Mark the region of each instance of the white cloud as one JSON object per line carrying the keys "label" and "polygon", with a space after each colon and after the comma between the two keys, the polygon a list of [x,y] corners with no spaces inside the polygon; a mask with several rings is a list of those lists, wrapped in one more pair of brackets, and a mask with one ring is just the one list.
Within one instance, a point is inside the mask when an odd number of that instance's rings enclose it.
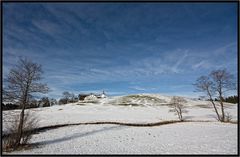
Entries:
{"label": "white cloud", "polygon": [[193,65],[192,66],[193,69],[195,70],[201,68],[203,68],[208,69],[212,67],[214,65],[210,64],[207,60],[203,60]]}
{"label": "white cloud", "polygon": [[140,91],[145,91],[146,89],[142,87],[136,86],[132,86],[134,87],[129,87],[129,88]]}
{"label": "white cloud", "polygon": [[159,93],[163,95],[176,96],[180,96],[190,98],[197,98],[201,95],[199,93],[191,92],[185,91],[187,92],[184,91],[180,91],[182,92],[171,92]]}
{"label": "white cloud", "polygon": [[136,86],[132,86],[128,88],[132,89],[137,90],[139,91],[143,91],[154,90],[157,88],[147,87]]}
{"label": "white cloud", "polygon": [[178,56],[179,59],[177,61],[175,65],[174,63],[174,65],[171,69],[173,72],[178,73],[182,70],[179,69],[179,67],[189,55],[188,54],[187,52],[189,51],[185,51],[183,56],[182,57]]}
{"label": "white cloud", "polygon": [[236,42],[233,42],[229,43],[221,47],[220,47],[213,51],[214,54],[218,56],[221,55],[226,55],[226,53],[229,53],[229,50],[233,49],[237,50],[237,43]]}

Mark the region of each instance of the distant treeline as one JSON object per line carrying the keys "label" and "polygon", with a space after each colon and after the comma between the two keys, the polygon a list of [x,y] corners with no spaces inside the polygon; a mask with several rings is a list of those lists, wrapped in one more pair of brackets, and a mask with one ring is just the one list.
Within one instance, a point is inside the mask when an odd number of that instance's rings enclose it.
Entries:
{"label": "distant treeline", "polygon": [[[236,95],[232,96],[230,96],[223,99],[224,102],[232,103],[236,104],[234,103],[238,103],[238,96]],[[215,101],[219,101],[219,99],[215,98]]]}
{"label": "distant treeline", "polygon": [[[31,108],[45,107],[49,107],[53,105],[59,104],[60,105],[71,103],[77,102],[79,98],[72,93],[68,92],[63,92],[63,94],[62,98],[60,98],[58,102],[56,99],[47,97],[43,97],[39,100],[37,100],[33,98],[29,101],[29,104],[26,104],[25,107],[26,109]],[[11,103],[7,102],[9,103],[2,103],[1,108],[3,110],[8,110],[21,109],[22,107],[18,104]]]}
{"label": "distant treeline", "polygon": [[7,104],[2,103],[1,108],[3,110],[10,110],[19,109],[19,105],[14,104],[10,103],[5,103]]}
{"label": "distant treeline", "polygon": [[[45,107],[49,107],[50,106],[55,105],[57,104],[57,100],[53,98],[43,97],[39,100],[36,100],[34,99],[30,101],[30,103],[25,105],[25,107],[26,109],[31,108]],[[21,105],[12,103],[2,103],[1,107],[3,111],[4,110],[11,110],[18,109],[22,108]]]}

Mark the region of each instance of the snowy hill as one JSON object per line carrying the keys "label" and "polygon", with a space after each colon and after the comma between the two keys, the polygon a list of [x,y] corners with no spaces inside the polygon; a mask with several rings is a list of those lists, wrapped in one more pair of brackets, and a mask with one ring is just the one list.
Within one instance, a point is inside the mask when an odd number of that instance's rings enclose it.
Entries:
{"label": "snowy hill", "polygon": [[[187,101],[186,105],[189,112],[182,116],[187,120],[211,121],[207,123],[190,122],[190,123],[172,124],[168,126],[148,127],[143,128],[112,125],[88,125],[68,127],[51,130],[35,135],[32,141],[33,143],[37,141],[41,143],[45,140],[43,148],[22,151],[13,153],[39,153],[44,152],[52,154],[56,153],[63,154],[71,153],[75,154],[108,153],[112,154],[117,153],[154,153],[191,153],[236,153],[236,142],[237,133],[236,124],[224,124],[217,122],[215,113],[209,101],[193,100],[189,98],[185,98]],[[165,96],[157,94],[138,94],[134,95],[118,96],[99,99],[93,98],[93,102],[90,96],[87,100],[64,105],[57,105],[50,107],[29,109],[27,110],[38,117],[39,121],[39,127],[61,124],[69,124],[83,122],[102,122],[107,121],[112,122],[135,123],[148,123],[172,120],[177,120],[177,116],[173,113],[169,112],[169,102],[173,96]],[[192,137],[196,135],[196,139],[192,138],[193,141],[202,138],[206,140],[199,143],[189,144],[189,150],[185,149],[175,149],[171,151],[172,146],[167,144],[177,145],[177,139],[182,139],[185,146],[192,141],[187,141],[187,137],[190,132]],[[3,111],[3,134],[7,132],[7,127],[11,122],[11,115],[19,114],[21,110],[13,110],[11,111]],[[237,104],[233,104],[225,103],[226,113],[229,113],[235,122],[237,119]],[[63,148],[67,144],[60,142],[50,142],[52,139],[70,137],[69,147]],[[84,131],[88,134],[87,132],[94,132],[93,136],[84,137],[79,140],[77,134],[83,137]],[[220,145],[215,151],[210,149],[215,142],[210,140],[217,140]],[[203,127],[211,131],[204,136],[203,132],[196,130]],[[168,142],[164,135],[166,130],[168,132],[168,136],[172,141]],[[183,129],[175,139],[170,137],[177,135],[177,129]],[[213,135],[218,128],[222,131],[218,132],[219,136]],[[154,138],[144,132],[149,132],[156,137]],[[123,129],[120,133],[115,127]],[[121,139],[117,140],[118,136],[125,136]],[[224,143],[224,140],[231,140],[227,143]],[[141,143],[144,143],[144,150],[142,147]],[[121,149],[117,150],[113,147],[118,147]],[[170,131],[175,128],[176,131]],[[162,138],[166,140],[161,142]],[[222,138],[218,138],[221,134]],[[221,149],[225,146],[225,150]],[[70,145],[73,150],[70,150]],[[199,148],[201,144],[203,147]]]}
{"label": "snowy hill", "polygon": [[[117,96],[100,99],[92,98],[90,97],[86,100],[68,104],[62,105],[56,105],[51,107],[37,108],[25,110],[31,112],[38,116],[40,120],[40,126],[45,126],[58,124],[73,123],[81,122],[98,121],[112,121],[135,122],[150,122],[168,120],[177,120],[177,117],[172,113],[168,113],[169,107],[169,103],[172,97],[173,96],[165,96],[157,94],[136,94],[138,95]],[[188,99],[190,98],[185,98],[187,101],[186,105],[189,112],[185,115],[186,119],[197,120],[207,120],[216,121],[215,113],[210,102],[206,101],[194,100]],[[235,104],[225,103],[226,113],[232,115],[233,120],[237,120],[237,105]],[[12,121],[6,118],[12,114],[16,114],[20,112],[20,110],[13,110],[9,111],[3,111],[3,122],[7,122]],[[3,123],[3,131],[6,132],[5,125],[8,123]]]}
{"label": "snowy hill", "polygon": [[[88,97],[89,102],[91,103],[91,99],[93,102],[96,101],[96,103],[107,105],[111,105],[130,106],[160,106],[169,105],[170,101],[173,96],[169,96],[157,94],[133,94],[135,95],[118,96],[110,97],[102,99],[97,99],[94,97]],[[191,99],[193,98],[181,97],[183,98],[188,102],[184,105],[191,106],[196,106],[200,105],[204,106],[205,105],[209,107],[211,107],[211,102],[207,101],[199,100]],[[226,106],[230,106],[234,104],[229,103],[225,103]],[[84,102],[88,103],[88,101],[80,101],[81,104],[81,102],[85,103]]]}

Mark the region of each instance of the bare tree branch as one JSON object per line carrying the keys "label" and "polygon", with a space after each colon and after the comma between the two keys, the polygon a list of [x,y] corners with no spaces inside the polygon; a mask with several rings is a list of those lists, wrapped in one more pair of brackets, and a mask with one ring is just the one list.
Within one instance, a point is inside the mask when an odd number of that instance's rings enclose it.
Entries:
{"label": "bare tree branch", "polygon": [[[202,76],[197,79],[195,84],[193,84],[198,92],[204,92],[208,97],[212,104],[217,115],[218,120],[221,121],[225,121],[225,115],[223,103],[223,96],[225,92],[231,90],[235,90],[236,88],[236,84],[234,81],[234,76],[226,71],[226,69],[219,69],[221,70],[216,70],[211,72],[208,76]],[[220,115],[218,110],[217,110],[215,102],[213,101],[213,97],[216,95],[219,99],[220,100],[221,112],[222,114]]]}
{"label": "bare tree branch", "polygon": [[174,96],[174,98],[173,96],[170,102],[171,105],[170,106],[171,109],[169,109],[169,112],[175,112],[175,115],[178,115],[179,120],[182,121],[183,121],[183,117],[182,115],[183,113],[187,113],[189,111],[187,111],[185,106],[183,104],[187,102],[184,98]]}
{"label": "bare tree branch", "polygon": [[8,77],[4,80],[6,85],[3,91],[3,96],[5,100],[11,100],[16,102],[21,105],[22,109],[18,126],[17,137],[15,145],[16,147],[21,144],[20,143],[22,138],[23,138],[22,134],[23,134],[24,111],[26,107],[29,103],[30,99],[33,97],[32,94],[37,93],[46,93],[50,90],[49,89],[46,84],[43,84],[39,82],[42,78],[43,70],[42,72],[41,65],[36,63],[35,63],[30,60],[26,58],[20,58],[16,65],[10,71]]}

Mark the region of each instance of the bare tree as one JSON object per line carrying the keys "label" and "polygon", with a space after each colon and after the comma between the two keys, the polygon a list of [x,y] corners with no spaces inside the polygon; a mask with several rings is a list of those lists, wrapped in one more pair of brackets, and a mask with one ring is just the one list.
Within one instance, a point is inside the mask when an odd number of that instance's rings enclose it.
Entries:
{"label": "bare tree", "polygon": [[[223,97],[224,93],[230,90],[235,90],[236,88],[236,82],[235,84],[233,75],[227,72],[226,69],[221,69],[219,70],[213,71],[207,76],[202,76],[197,79],[195,84],[193,85],[195,86],[197,91],[200,92],[202,92],[206,94],[212,104],[217,115],[217,119],[222,122],[226,121],[225,116],[224,107],[223,103],[224,99]],[[216,105],[216,102],[212,101],[217,97],[219,100],[219,101],[221,109],[221,115],[219,112]]]}
{"label": "bare tree", "polygon": [[17,103],[21,106],[20,120],[19,121],[17,135],[14,147],[18,147],[21,143],[21,139],[23,138],[23,133],[24,111],[26,107],[26,105],[30,103],[29,102],[30,98],[32,98],[34,93],[46,93],[50,90],[49,89],[46,84],[43,84],[39,82],[42,78],[41,76],[43,72],[41,66],[42,65],[37,64],[26,58],[19,58],[19,60],[15,66],[10,71],[6,79],[5,80],[5,85],[3,95],[4,93],[4,98],[13,101]]}
{"label": "bare tree", "polygon": [[70,93],[66,91],[64,92],[63,93],[63,97],[67,102],[65,103],[69,103],[69,101],[70,101],[72,96],[71,93]]}
{"label": "bare tree", "polygon": [[171,110],[170,108],[169,112],[175,112],[175,115],[178,115],[179,120],[182,121],[183,121],[183,117],[182,115],[183,113],[187,113],[188,111],[187,112],[185,105],[184,107],[184,103],[188,102],[184,99],[185,98],[179,97],[174,96],[174,98],[173,96],[170,102],[171,105],[170,106]]}
{"label": "bare tree", "polygon": [[51,98],[50,101],[50,105],[52,106],[57,104],[57,100],[55,98]]}
{"label": "bare tree", "polygon": [[75,102],[75,94],[73,93],[71,93],[70,102],[73,103]]}
{"label": "bare tree", "polygon": [[40,103],[42,107],[49,107],[50,106],[50,102],[48,97],[42,97],[40,101],[42,103]]}
{"label": "bare tree", "polygon": [[[18,128],[19,120],[20,120],[18,115],[16,114],[12,114],[10,119],[12,122],[7,124],[7,126],[6,127],[8,131],[8,135],[3,138],[2,141],[2,145],[3,151],[9,151],[14,150],[14,147],[18,138]],[[37,126],[38,124],[38,120],[36,116],[28,111],[28,112],[25,113],[23,123],[23,133],[21,143],[22,145],[27,144],[27,143],[32,136],[34,130]]]}
{"label": "bare tree", "polygon": [[72,93],[65,91],[64,93],[63,91],[63,96],[62,100],[65,100],[67,104],[68,103],[74,103],[75,101],[75,97],[74,93]]}
{"label": "bare tree", "polygon": [[220,122],[221,120],[220,116],[216,107],[216,105],[213,99],[213,97],[215,93],[213,87],[213,83],[208,76],[202,76],[197,79],[195,84],[194,84],[196,88],[197,91],[201,92],[205,92],[212,104],[216,114],[217,114],[217,118]]}
{"label": "bare tree", "polygon": [[59,98],[58,104],[60,105],[67,104],[67,99],[63,98],[61,98],[60,100]]}

